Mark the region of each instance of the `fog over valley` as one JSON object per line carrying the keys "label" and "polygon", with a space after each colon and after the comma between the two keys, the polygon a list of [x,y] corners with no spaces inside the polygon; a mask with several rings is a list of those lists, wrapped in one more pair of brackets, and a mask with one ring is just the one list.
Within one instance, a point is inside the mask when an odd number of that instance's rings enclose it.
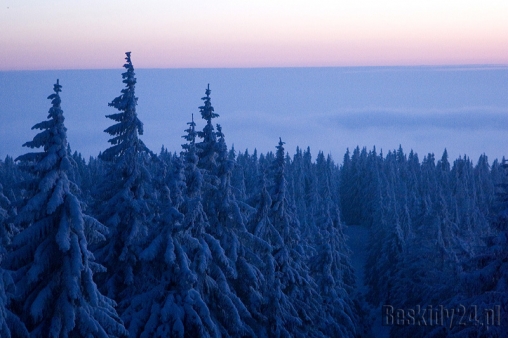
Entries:
{"label": "fog over valley", "polygon": [[[262,152],[273,151],[279,137],[286,141],[286,149],[291,155],[297,146],[331,154],[339,162],[347,149],[353,150],[356,146],[381,149],[386,152],[402,146],[405,151],[415,150],[421,158],[430,152],[440,156],[446,147],[451,158],[466,154],[475,162],[483,152],[492,160],[506,156],[506,147],[503,138],[508,130],[508,67],[496,66],[464,66],[430,67],[271,68],[233,69],[136,69],[136,94],[139,98],[137,112],[144,125],[143,139],[149,148],[158,153],[162,145],[173,151],[180,152],[183,132],[193,112],[197,116],[204,89],[210,83],[215,110],[220,116],[217,121],[223,128],[227,144],[240,151],[257,149]],[[116,112],[107,105],[118,93],[118,78],[122,71],[118,70],[80,70],[0,72],[0,157],[17,156],[26,151],[20,146],[36,134],[29,129],[47,113],[47,89],[59,78],[63,88],[61,96],[70,145],[84,156],[95,156],[107,147],[108,136],[103,132],[109,122],[104,116]],[[202,124],[198,116],[197,125]]]}

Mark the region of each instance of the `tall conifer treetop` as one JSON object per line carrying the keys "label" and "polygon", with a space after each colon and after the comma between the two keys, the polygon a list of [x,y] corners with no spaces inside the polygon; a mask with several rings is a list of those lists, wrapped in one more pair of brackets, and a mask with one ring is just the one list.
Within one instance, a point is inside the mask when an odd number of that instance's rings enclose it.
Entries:
{"label": "tall conifer treetop", "polygon": [[214,109],[212,105],[211,106],[211,101],[210,96],[211,92],[209,84],[208,84],[207,88],[205,91],[206,96],[200,99],[204,101],[204,105],[199,107],[203,119],[204,119],[210,124],[212,119],[220,116],[214,112]]}
{"label": "tall conifer treetop", "polygon": [[195,131],[195,127],[196,125],[193,118],[193,113],[191,122],[188,122],[189,128],[184,131],[187,132],[187,135],[181,136],[190,144],[183,144],[182,147],[184,150],[189,151],[190,148],[194,148],[195,144],[195,139],[197,134]]}
{"label": "tall conifer treetop", "polygon": [[197,133],[195,130],[196,125],[193,118],[193,113],[191,122],[188,122],[189,127],[184,131],[188,133],[182,137],[189,143],[185,144],[182,144],[183,152],[182,150],[181,155],[185,160],[185,174],[187,183],[186,188],[187,195],[193,198],[201,195],[201,187],[203,178],[201,172],[197,169],[198,157],[196,153],[197,149],[196,148],[195,141]]}
{"label": "tall conifer treetop", "polygon": [[[137,105],[137,97],[135,97],[134,93],[136,81],[134,70],[131,60],[130,56],[131,52],[126,52],[126,59],[127,63],[122,66],[128,71],[122,73],[123,83],[126,83],[126,88],[121,91],[122,95],[114,99],[112,102],[108,104],[110,107],[114,107],[121,111],[126,111],[128,110],[135,113],[135,105]],[[142,129],[139,133],[142,134]]]}
{"label": "tall conifer treetop", "polygon": [[285,163],[284,150],[284,146],[285,142],[282,142],[281,138],[279,138],[279,142],[275,149],[277,149],[276,153],[275,170],[276,168],[275,177],[275,182],[278,187],[277,187],[281,193],[281,194],[285,194],[286,192],[286,185],[287,185],[286,181],[284,177]]}
{"label": "tall conifer treetop", "polygon": [[[216,141],[216,136],[214,132],[214,128],[211,120],[220,116],[216,113],[214,113],[214,109],[211,104],[211,100],[210,96],[211,92],[209,83],[205,92],[206,96],[200,99],[204,101],[204,105],[199,107],[200,112],[203,119],[207,121],[207,125],[204,127],[203,131],[198,132],[198,136],[203,139],[203,144],[211,148],[209,151],[212,151],[214,145]],[[204,147],[203,151],[205,154],[209,153]]]}
{"label": "tall conifer treetop", "polygon": [[138,98],[135,95],[135,88],[136,80],[133,66],[131,61],[130,52],[126,52],[126,62],[123,67],[128,71],[122,73],[123,82],[127,87],[121,90],[122,94],[114,99],[108,106],[118,109],[121,112],[105,116],[117,122],[104,131],[114,137],[108,140],[113,146],[104,151],[101,156],[101,160],[110,161],[121,155],[133,153],[132,156],[138,152],[144,152],[151,153],[138,136],[143,134],[143,124],[138,118],[136,111],[136,107]]}
{"label": "tall conifer treetop", "polygon": [[[212,120],[220,115],[214,113],[214,109],[212,105],[210,96],[211,92],[209,83],[205,92],[206,96],[200,99],[204,101],[204,105],[199,107],[202,118],[207,121],[207,122],[202,131],[197,131],[197,136],[203,140],[196,144],[196,149],[199,159],[198,167],[201,169],[205,169],[210,172],[208,174],[216,173],[218,164],[217,163],[217,158],[218,156],[216,147],[217,141],[217,134],[212,123]],[[213,181],[213,177],[208,179]]]}
{"label": "tall conifer treetop", "polygon": [[63,166],[68,170],[70,163],[66,156],[67,148],[67,144],[66,129],[64,125],[64,121],[63,112],[60,107],[61,101],[59,94],[62,87],[57,79],[54,89],[54,93],[47,97],[51,100],[52,106],[48,113],[48,121],[44,121],[33,126],[32,129],[38,129],[44,131],[35,136],[33,140],[23,144],[24,147],[36,148],[43,147],[44,151],[35,153],[28,153],[17,158],[16,161],[36,162],[34,170],[37,172],[44,172],[48,170],[60,160],[66,160]]}

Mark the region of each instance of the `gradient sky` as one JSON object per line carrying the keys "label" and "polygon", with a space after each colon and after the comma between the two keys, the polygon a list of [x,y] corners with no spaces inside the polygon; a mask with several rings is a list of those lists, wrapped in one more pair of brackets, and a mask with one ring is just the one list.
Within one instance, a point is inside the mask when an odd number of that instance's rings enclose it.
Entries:
{"label": "gradient sky", "polygon": [[380,66],[403,65],[508,64],[508,1],[427,0],[355,1],[274,1],[176,0],[112,1],[93,0],[81,1],[57,0],[0,0],[0,70],[92,69],[117,68],[124,51],[130,50],[136,55],[136,68],[279,67],[310,66]]}

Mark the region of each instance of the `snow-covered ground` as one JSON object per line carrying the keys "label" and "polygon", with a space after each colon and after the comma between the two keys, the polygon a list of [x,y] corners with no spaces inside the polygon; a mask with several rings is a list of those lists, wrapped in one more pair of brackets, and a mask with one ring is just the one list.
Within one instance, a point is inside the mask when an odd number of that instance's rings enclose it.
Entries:
{"label": "snow-covered ground", "polygon": [[[347,243],[352,252],[351,258],[351,262],[355,270],[357,278],[357,288],[360,293],[365,294],[368,289],[365,282],[365,273],[364,266],[367,259],[369,235],[369,229],[364,226],[353,225],[346,227],[345,232],[347,236]],[[371,318],[375,320],[371,328],[371,336],[380,338],[389,337],[390,328],[387,326],[382,326],[381,319],[382,321],[382,312],[381,307],[371,309]]]}

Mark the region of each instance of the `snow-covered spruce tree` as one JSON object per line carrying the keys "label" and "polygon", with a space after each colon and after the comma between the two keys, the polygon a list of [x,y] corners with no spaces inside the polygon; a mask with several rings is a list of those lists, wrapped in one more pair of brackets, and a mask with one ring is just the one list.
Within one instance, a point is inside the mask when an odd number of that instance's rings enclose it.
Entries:
{"label": "snow-covered spruce tree", "polygon": [[251,197],[258,192],[259,188],[257,180],[260,175],[258,158],[257,149],[254,149],[253,155],[249,155],[248,150],[245,151],[244,154],[240,154],[237,161],[242,168],[243,168],[245,180],[245,188],[247,199]]}
{"label": "snow-covered spruce tree", "polygon": [[[0,267],[0,335],[2,338],[19,337],[29,337],[30,335],[25,326],[21,321],[18,316],[13,313],[8,307],[15,291],[15,285],[12,279],[10,272]],[[6,251],[4,247],[0,244],[0,257],[4,256]],[[0,265],[1,263],[1,257],[0,259]]]}
{"label": "snow-covered spruce tree", "polygon": [[[15,286],[10,272],[1,267],[0,268],[0,337],[27,337],[29,334],[24,325],[17,316],[10,311],[8,307],[15,291]],[[3,193],[3,188],[0,183],[0,265],[7,252],[6,247],[10,244],[13,225],[10,221],[9,210],[11,210],[10,201]]]}
{"label": "snow-covered spruce tree", "polygon": [[[457,228],[450,216],[445,199],[446,193],[442,192],[443,188],[439,183],[439,175],[443,178],[443,167],[435,166],[433,154],[429,154],[423,161],[422,166],[421,181],[419,185],[420,199],[419,213],[412,219],[412,230],[414,236],[407,240],[404,253],[399,262],[397,270],[392,279],[394,283],[393,293],[391,297],[391,304],[398,308],[414,307],[414,305],[420,305],[423,309],[429,305],[443,304],[450,296],[457,293],[456,284],[450,284],[450,281],[457,281],[457,270],[460,264],[455,254],[458,239]],[[447,336],[446,327],[441,328],[421,326],[395,326],[390,330],[393,336],[413,337],[442,336]]]}
{"label": "snow-covered spruce tree", "polygon": [[[337,207],[340,215],[340,186],[339,188],[340,182],[340,170],[339,166],[335,164],[331,155],[332,154],[328,154],[326,160],[328,168],[330,172],[330,190],[332,193],[332,200]],[[369,152],[369,156],[370,154],[373,152]]]}
{"label": "snow-covered spruce tree", "polygon": [[370,289],[366,297],[370,303],[377,306],[381,302],[390,303],[394,292],[394,281],[392,277],[396,275],[398,265],[403,255],[405,248],[406,233],[403,224],[401,224],[398,212],[399,207],[395,192],[395,179],[396,165],[393,160],[394,154],[389,152],[384,162],[376,175],[380,178],[375,181],[379,182],[379,186],[375,194],[375,205],[373,209],[374,213],[369,242],[369,251],[366,266],[366,280]]}
{"label": "snow-covered spruce tree", "polygon": [[23,225],[23,231],[14,237],[12,244],[13,249],[6,258],[7,268],[15,270],[16,296],[13,309],[24,322],[31,336],[38,337],[54,337],[123,336],[127,333],[114,308],[114,302],[100,293],[93,280],[93,273],[97,268],[92,254],[88,249],[88,243],[104,238],[105,227],[92,218],[82,213],[80,202],[72,192],[74,184],[67,177],[71,162],[68,160],[66,131],[60,97],[61,87],[57,80],[53,94],[48,97],[52,103],[47,120],[37,124],[31,129],[43,130],[30,141],[22,145],[31,148],[43,148],[42,152],[27,153],[16,159],[25,163],[38,183],[30,189],[29,197],[16,218],[16,222]]}
{"label": "snow-covered spruce tree", "polygon": [[466,258],[473,256],[476,249],[482,246],[480,237],[489,234],[489,226],[487,220],[487,215],[483,214],[479,207],[479,200],[477,194],[477,184],[475,181],[473,164],[465,155],[463,159],[460,157],[454,161],[450,174],[452,180],[451,185],[451,189],[453,193],[453,204],[451,208],[455,213],[455,221],[458,227],[461,241],[460,246],[462,253],[458,253],[459,256]]}
{"label": "snow-covered spruce tree", "polygon": [[504,160],[505,176],[504,181],[498,185],[497,201],[493,208],[495,215],[492,221],[492,228],[497,234],[486,238],[486,245],[470,260],[464,262],[465,270],[460,279],[460,293],[451,298],[447,307],[457,307],[457,305],[476,305],[478,310],[477,314],[467,320],[467,326],[455,326],[450,329],[450,335],[460,337],[508,337],[508,330],[503,322],[508,312],[508,164]]}
{"label": "snow-covered spruce tree", "polygon": [[[203,175],[204,171],[198,168],[198,154],[199,150],[196,146],[195,139],[196,135],[194,122],[192,121],[185,137],[188,143],[181,146],[185,149],[182,154],[185,158],[186,168],[185,172],[186,186],[185,202],[182,206],[182,211],[185,216],[183,223],[183,228],[190,231],[191,235],[199,241],[199,245],[189,249],[188,255],[191,259],[191,270],[196,273],[197,281],[196,289],[201,296],[210,312],[210,316],[206,315],[205,308],[202,307],[200,313],[203,317],[203,325],[202,330],[214,336],[227,336],[231,333],[251,333],[244,322],[245,312],[245,307],[228,282],[228,277],[235,276],[235,271],[220,242],[212,233],[211,226],[202,204],[203,200],[203,186],[206,182]],[[211,326],[208,317],[212,320],[213,326]]]}
{"label": "snow-covered spruce tree", "polygon": [[[494,185],[498,185],[503,183],[504,179],[504,174],[503,165],[506,160],[504,156],[501,161],[501,162],[497,159],[494,160],[491,167],[490,176],[491,180]],[[7,163],[7,158],[9,157],[6,157],[6,165]]]}
{"label": "snow-covered spruce tree", "polygon": [[76,183],[79,187],[79,192],[80,200],[86,205],[90,207],[93,201],[92,192],[93,183],[92,175],[90,167],[86,162],[86,161],[81,154],[76,151],[72,154],[72,158],[76,165],[76,173],[80,181]]}
{"label": "snow-covered spruce tree", "polygon": [[476,185],[476,191],[477,205],[481,215],[486,216],[490,216],[492,208],[494,204],[495,194],[494,195],[495,189],[494,183],[492,180],[490,167],[488,161],[488,157],[483,153],[479,158],[477,163],[474,169],[474,180]]}
{"label": "snow-covered spruce tree", "polygon": [[170,195],[173,206],[178,210],[184,201],[184,192],[186,188],[185,177],[185,168],[184,157],[178,155],[174,153],[171,160],[172,168],[171,174],[169,178],[169,183],[168,187],[170,190]]}
{"label": "snow-covered spruce tree", "polygon": [[203,99],[204,105],[200,107],[201,116],[206,122],[206,126],[197,135],[203,140],[195,145],[199,159],[198,166],[203,172],[203,208],[207,216],[210,229],[206,232],[218,241],[217,246],[211,247],[212,251],[223,251],[228,261],[229,270],[225,282],[232,291],[233,311],[239,316],[231,318],[231,312],[224,312],[224,308],[215,302],[206,302],[212,314],[222,326],[221,333],[224,336],[254,335],[253,330],[257,332],[256,322],[252,317],[260,311],[254,309],[256,304],[253,300],[259,298],[259,291],[261,287],[262,275],[258,267],[263,264],[256,253],[256,248],[267,246],[264,242],[247,231],[245,225],[246,219],[232,190],[231,177],[235,164],[234,160],[229,158],[224,136],[221,128],[218,124],[216,133],[212,124],[212,119],[218,117],[211,104],[209,86]]}
{"label": "snow-covered spruce tree", "polygon": [[318,195],[316,221],[318,232],[315,237],[316,254],[309,260],[310,273],[317,283],[319,294],[323,300],[321,318],[321,329],[326,336],[333,337],[353,337],[361,334],[360,323],[356,308],[351,296],[355,287],[355,276],[349,259],[350,251],[346,245],[343,230],[339,215],[338,208],[333,201],[330,187],[331,171],[322,152],[319,152],[316,163],[316,183]]}
{"label": "snow-covered spruce tree", "polygon": [[302,237],[308,242],[312,242],[313,233],[317,233],[318,229],[315,218],[318,209],[317,202],[319,201],[317,189],[317,180],[315,170],[316,165],[312,163],[312,159],[310,147],[307,147],[303,154],[303,164],[304,180],[303,184],[304,188],[304,198],[307,212],[305,218],[307,219],[305,222],[306,226],[304,232],[302,232]]}
{"label": "snow-covered spruce tree", "polygon": [[[250,314],[244,321],[259,335],[264,332],[265,328],[258,326],[260,320],[265,318],[260,309],[262,301],[262,286],[265,280],[260,269],[264,264],[260,256],[269,251],[270,247],[267,243],[247,230],[247,215],[255,211],[252,207],[237,198],[233,192],[235,188],[231,185],[231,179],[236,162],[228,154],[227,148],[221,126],[217,125],[218,146],[217,150],[219,167],[218,176],[220,180],[218,195],[221,201],[220,209],[217,210],[219,216],[218,221],[226,227],[221,240],[228,256],[235,262],[237,275],[228,281]],[[228,238],[234,241],[235,237],[238,242],[237,249],[229,252],[230,244]],[[225,236],[228,231],[232,234]]]}
{"label": "snow-covered spruce tree", "polygon": [[351,220],[347,224],[353,225],[357,225],[362,224],[362,201],[361,192],[363,187],[362,183],[362,174],[365,174],[364,169],[362,165],[361,152],[358,146],[354,149],[351,159],[351,166],[349,175],[349,189],[341,194],[345,194],[345,198],[348,203],[346,211],[350,210],[349,213]]}
{"label": "snow-covered spruce tree", "polygon": [[13,218],[16,216],[16,212],[9,198],[4,195],[3,186],[0,182],[0,243],[5,246],[9,245],[12,237],[17,233],[16,228],[13,222]]}
{"label": "snow-covered spruce tree", "polygon": [[210,225],[202,204],[203,176],[202,172],[198,167],[199,158],[197,153],[195,123],[193,118],[183,138],[188,142],[182,145],[183,150],[181,154],[184,158],[186,187],[184,193],[184,198],[181,209],[184,215],[182,226],[190,236],[199,242],[187,248],[187,254],[190,259],[191,270],[196,276],[196,289],[202,302],[196,302],[197,312],[200,315],[202,326],[196,329],[200,331],[200,336],[207,336],[218,337],[223,331],[223,325],[219,322],[220,318],[209,310],[209,305],[214,302],[221,304],[224,310],[232,311],[233,321],[237,322],[236,327],[240,324],[234,304],[236,297],[226,283],[226,276],[234,273],[217,240],[209,234]]}
{"label": "snow-covered spruce tree", "polygon": [[297,145],[296,151],[291,164],[291,172],[292,174],[290,178],[292,181],[292,185],[294,190],[293,194],[294,194],[296,209],[298,218],[301,224],[302,232],[308,234],[308,233],[315,234],[315,229],[311,232],[308,231],[306,225],[306,217],[309,213],[307,211],[305,191],[305,175],[303,153],[301,149]]}
{"label": "snow-covered spruce tree", "polygon": [[234,163],[231,176],[231,180],[232,193],[234,194],[237,201],[246,201],[246,194],[244,173],[243,168],[239,164],[237,160],[236,151],[233,144],[231,148],[228,152],[228,160]]}
{"label": "snow-covered spruce tree", "polygon": [[[368,243],[368,253],[365,265],[365,283],[370,287],[366,294],[366,299],[373,305],[378,305],[381,300],[382,289],[379,285],[380,281],[379,277],[385,273],[378,263],[379,255],[384,245],[381,239],[385,237],[386,230],[389,230],[386,218],[386,209],[385,202],[386,198],[385,189],[386,181],[383,175],[382,168],[382,154],[376,159],[371,159],[370,163],[372,175],[375,178],[376,188],[372,193],[372,199],[373,223],[370,228]],[[347,184],[342,182],[345,178],[341,177],[342,187]],[[343,197],[341,188],[341,199]],[[343,166],[341,173],[343,173],[344,168]],[[343,200],[341,200],[341,205],[343,205]]]}
{"label": "snow-covered spruce tree", "polygon": [[379,189],[379,176],[377,170],[382,159],[377,154],[375,146],[373,150],[369,151],[366,159],[364,168],[363,168],[361,177],[364,184],[362,185],[360,194],[362,197],[361,201],[363,205],[362,210],[362,224],[371,227],[373,223],[374,210],[376,193]]}
{"label": "snow-covered spruce tree", "polygon": [[138,118],[136,111],[137,99],[135,92],[136,79],[129,51],[127,52],[124,67],[127,71],[122,74],[123,82],[126,86],[122,91],[120,96],[116,98],[108,105],[117,109],[120,112],[105,116],[117,122],[104,131],[113,137],[109,140],[112,146],[104,151],[99,157],[105,163],[106,173],[98,190],[95,210],[99,220],[110,229],[107,241],[94,251],[98,260],[108,271],[99,275],[99,287],[110,297],[118,301],[120,315],[131,294],[138,288],[134,285],[136,281],[135,277],[141,265],[139,258],[142,243],[144,242],[153,218],[153,208],[154,192],[148,167],[148,161],[154,156],[138,136],[143,134],[143,124]]}
{"label": "snow-covered spruce tree", "polygon": [[89,205],[95,213],[95,210],[97,197],[96,195],[100,188],[104,177],[106,173],[105,164],[100,158],[103,152],[99,152],[99,155],[96,157],[90,156],[88,160],[87,169],[88,167],[89,178],[85,184],[84,191],[88,190],[90,193],[90,198]]}
{"label": "snow-covered spruce tree", "polygon": [[[270,195],[272,202],[269,214],[271,223],[282,239],[283,244],[281,248],[271,239],[265,239],[273,248],[272,254],[275,261],[275,286],[280,286],[280,291],[285,294],[295,312],[292,318],[283,323],[291,335],[299,337],[323,335],[315,325],[319,323],[322,301],[317,291],[317,285],[310,276],[303,248],[300,242],[300,226],[293,207],[289,202],[285,169],[284,143],[279,139],[275,160],[274,158],[272,165],[273,184],[270,188]],[[269,319],[269,322],[279,322],[279,319]],[[276,332],[268,332],[270,336],[276,336]],[[278,297],[271,301],[276,302],[282,298]],[[271,326],[269,331],[274,331],[277,329]],[[275,307],[269,303],[266,308]]]}
{"label": "snow-covered spruce tree", "polygon": [[17,201],[21,199],[23,188],[21,183],[25,182],[31,175],[21,170],[19,165],[15,163],[13,158],[11,156],[7,155],[3,163],[0,161],[0,182],[2,183],[4,195],[9,199],[14,209],[17,207]]}
{"label": "snow-covered spruce tree", "polygon": [[343,219],[346,224],[351,225],[354,219],[352,212],[350,208],[350,202],[351,190],[352,190],[351,186],[353,183],[352,179],[353,177],[353,169],[350,154],[349,147],[344,155],[342,164],[340,168],[340,181],[339,185],[340,195],[340,208]]}
{"label": "snow-covered spruce tree", "polygon": [[[217,325],[211,319],[209,310],[197,288],[199,278],[206,279],[206,267],[208,267],[209,254],[203,244],[203,225],[206,220],[199,201],[200,188],[199,171],[195,166],[197,161],[193,137],[188,135],[195,135],[193,121],[185,138],[191,139],[190,144],[182,145],[186,151],[181,156],[186,158],[190,181],[188,193],[190,197],[185,196],[185,178],[176,165],[174,176],[169,180],[176,191],[172,194],[166,186],[161,195],[162,204],[161,213],[157,220],[157,224],[149,234],[147,244],[139,257],[146,263],[140,273],[147,282],[140,293],[133,298],[130,305],[122,315],[132,336],[153,337],[217,337],[219,333]],[[181,208],[185,213],[185,218],[177,209]]]}
{"label": "snow-covered spruce tree", "polygon": [[[304,249],[305,255],[309,258],[315,254],[313,244],[318,233],[318,228],[316,224],[316,217],[318,209],[317,180],[315,170],[315,166],[312,162],[310,147],[307,147],[302,156],[298,156],[298,149],[294,159],[301,162],[300,164],[290,163],[286,161],[286,168],[290,168],[288,178],[298,174],[298,178],[292,178],[293,190],[293,195],[297,209],[297,214],[300,224],[300,233],[301,237],[300,241]],[[299,211],[303,204],[304,208],[304,215]]]}
{"label": "snow-covered spruce tree", "polygon": [[[341,254],[340,259],[342,267],[342,273],[341,275],[344,287],[348,293],[352,293],[355,289],[356,281],[356,277],[350,262],[350,257],[351,253],[346,244],[345,237],[343,233],[345,225],[341,221],[338,201],[333,201],[333,171],[334,169],[330,154],[325,161],[324,154],[320,152],[317,159],[316,164],[318,192],[320,204],[319,208],[324,212],[319,214],[317,221],[320,225],[319,229],[323,229],[323,225],[326,225],[326,228],[333,226],[333,230],[328,232],[336,232],[339,247],[337,248]],[[330,225],[329,221],[333,222]]]}
{"label": "snow-covered spruce tree", "polygon": [[374,260],[377,261],[377,269],[380,269],[380,273],[374,277],[370,277],[370,281],[377,281],[377,286],[380,291],[378,296],[382,297],[380,300],[385,303],[390,303],[394,301],[396,294],[400,291],[397,287],[404,264],[404,260],[407,256],[408,240],[412,237],[411,224],[407,207],[407,191],[404,180],[405,174],[404,168],[405,157],[400,147],[398,151],[390,152],[389,151],[383,164],[383,178],[385,181],[383,196],[384,200],[381,209],[382,220],[386,222],[384,226],[375,219],[372,230],[376,232],[372,240],[374,242],[381,242],[381,250],[377,254],[377,259],[374,251],[370,253],[370,261]]}
{"label": "snow-covered spruce tree", "polygon": [[[11,205],[10,201],[3,193],[3,186],[0,182],[0,225],[3,226],[7,223],[8,215],[8,210],[10,209],[10,205]],[[4,243],[9,241],[4,241],[9,238],[8,237],[7,229],[6,227],[2,229],[0,229],[0,242]]]}
{"label": "snow-covered spruce tree", "polygon": [[236,156],[236,151],[233,146],[229,153],[229,159],[235,162],[235,164],[231,180],[232,186],[234,190],[235,198],[239,201],[246,201],[248,198],[247,194],[246,170],[245,168],[248,155],[247,150],[245,155],[240,152]]}
{"label": "snow-covered spruce tree", "polygon": [[[219,117],[218,113],[214,113],[214,109],[211,104],[211,100],[210,96],[211,92],[209,84],[205,92],[206,96],[200,99],[204,101],[204,105],[199,107],[202,118],[206,121],[206,124],[202,131],[197,131],[197,136],[203,140],[195,145],[199,156],[198,167],[211,173],[206,175],[205,180],[210,181],[213,179],[208,177],[214,174],[218,165],[216,161],[217,156],[216,151],[217,138],[212,121],[212,119]],[[209,183],[216,186],[217,182],[216,182]],[[219,179],[215,177],[216,181]]]}
{"label": "snow-covered spruce tree", "polygon": [[289,337],[293,336],[294,329],[302,322],[299,317],[288,296],[283,292],[279,277],[276,274],[276,263],[273,255],[284,248],[284,242],[281,235],[277,229],[275,229],[270,218],[270,212],[272,204],[270,193],[268,191],[268,185],[265,171],[258,180],[260,186],[258,194],[254,195],[250,202],[255,207],[256,212],[249,221],[249,229],[252,233],[270,244],[268,250],[260,254],[260,258],[264,261],[264,265],[261,269],[264,279],[262,294],[263,299],[262,304],[262,309],[264,317],[257,319],[265,330],[259,334],[265,337]]}
{"label": "snow-covered spruce tree", "polygon": [[191,269],[193,257],[189,258],[187,251],[191,254],[202,254],[201,245],[197,239],[192,236],[190,230],[184,228],[182,223],[183,215],[172,206],[169,189],[161,196],[163,212],[158,221],[157,227],[149,234],[147,246],[141,253],[139,258],[146,263],[140,271],[140,276],[146,281],[141,292],[132,298],[130,305],[122,315],[131,336],[152,337],[200,337],[217,336],[217,330],[210,317],[208,308],[195,288],[197,284],[197,276]]}

